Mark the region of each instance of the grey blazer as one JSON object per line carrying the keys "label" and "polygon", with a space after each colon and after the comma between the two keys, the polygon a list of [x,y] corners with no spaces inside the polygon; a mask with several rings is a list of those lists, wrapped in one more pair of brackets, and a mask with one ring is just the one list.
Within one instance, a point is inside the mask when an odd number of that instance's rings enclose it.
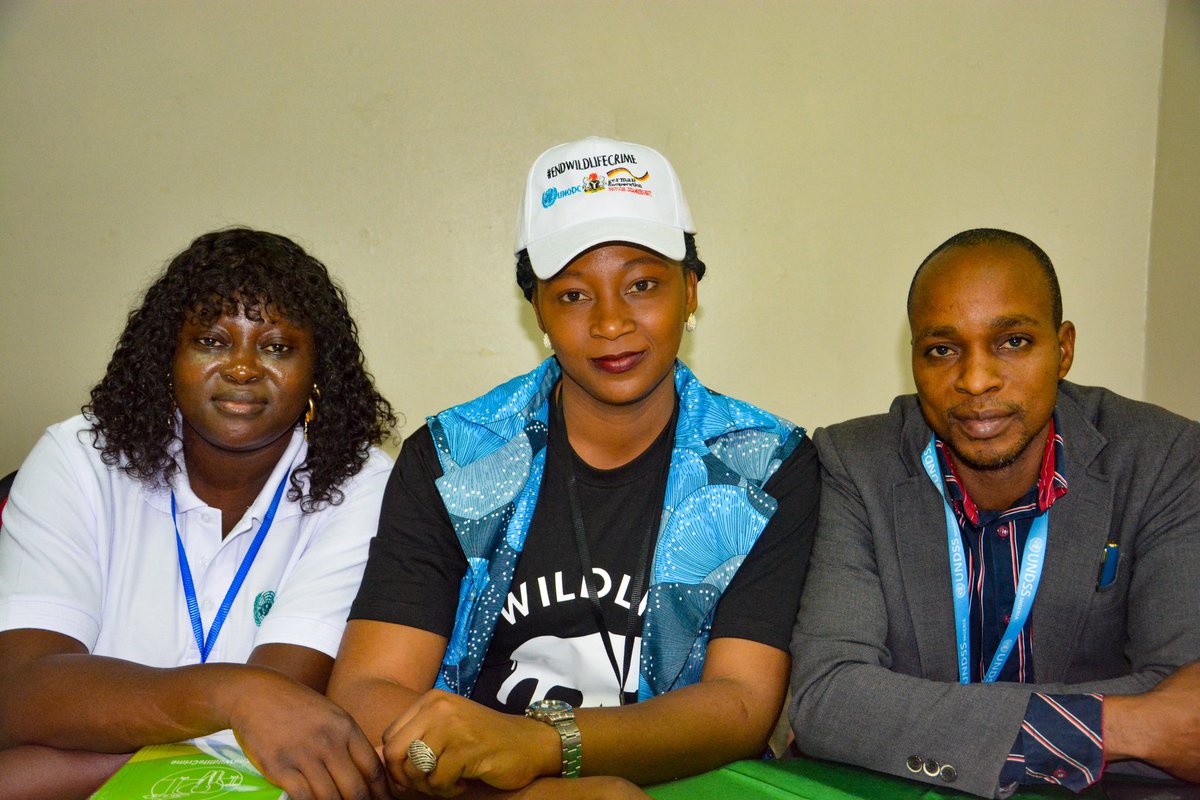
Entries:
{"label": "grey blazer", "polygon": [[[1031,618],[1035,684],[958,684],[944,513],[941,498],[918,461],[931,433],[913,395],[896,398],[888,414],[857,419],[815,432],[823,470],[820,522],[794,632],[791,718],[799,748],[806,754],[938,784],[953,778],[953,788],[984,796],[997,795],[999,773],[1018,734],[1031,691],[1140,693],[1181,665],[1200,658],[1200,424],[1104,390],[1063,382],[1055,411],[1064,442],[1068,491],[1052,508],[1046,559]],[[1120,544],[1117,578],[1102,590],[1096,585],[1105,542]],[[915,776],[905,765],[911,755],[954,766],[940,777]]]}

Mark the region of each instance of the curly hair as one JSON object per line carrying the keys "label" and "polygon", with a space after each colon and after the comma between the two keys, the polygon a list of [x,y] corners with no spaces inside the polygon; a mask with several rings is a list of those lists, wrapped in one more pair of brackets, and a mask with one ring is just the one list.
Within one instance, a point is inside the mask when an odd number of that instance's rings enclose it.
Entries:
{"label": "curly hair", "polygon": [[391,406],[376,390],[358,343],[357,328],[348,310],[344,292],[332,282],[324,265],[286,237],[266,232],[236,228],[203,234],[170,262],[165,271],[147,290],[140,306],[131,312],[103,378],[90,392],[91,401],[81,408],[92,424],[93,443],[105,462],[148,484],[164,483],[180,468],[172,454],[174,398],[171,386],[172,364],[179,335],[186,320],[205,324],[229,313],[259,320],[268,309],[310,330],[315,343],[314,378],[319,388],[318,412],[308,428],[307,460],[291,474],[289,495],[307,513],[343,500],[339,486],[364,466],[370,446],[385,441],[397,422]]}
{"label": "curly hair", "polygon": [[[516,282],[522,290],[526,300],[532,300],[537,279],[527,250],[523,249],[517,253],[516,266]],[[685,271],[695,272],[699,281],[704,277],[706,270],[706,265],[698,256],[694,233],[684,233],[685,254],[681,263]]]}

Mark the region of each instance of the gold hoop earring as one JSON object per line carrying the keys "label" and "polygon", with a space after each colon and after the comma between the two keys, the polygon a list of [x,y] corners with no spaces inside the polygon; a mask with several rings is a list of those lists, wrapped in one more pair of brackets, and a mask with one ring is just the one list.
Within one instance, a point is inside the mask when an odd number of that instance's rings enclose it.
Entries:
{"label": "gold hoop earring", "polygon": [[314,382],[312,393],[308,399],[308,409],[304,417],[303,424],[303,434],[306,441],[308,437],[309,424],[316,418],[316,408],[314,398],[319,398],[320,394],[319,389]]}

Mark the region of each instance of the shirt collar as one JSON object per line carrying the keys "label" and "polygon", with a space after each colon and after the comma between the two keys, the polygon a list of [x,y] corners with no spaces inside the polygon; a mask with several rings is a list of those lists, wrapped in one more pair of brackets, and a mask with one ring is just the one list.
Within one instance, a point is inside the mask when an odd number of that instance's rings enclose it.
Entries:
{"label": "shirt collar", "polygon": [[[241,518],[245,520],[261,522],[267,512],[279,483],[296,467],[303,463],[307,454],[307,444],[300,426],[293,429],[287,448],[276,464],[261,491]],[[170,479],[170,484],[162,494],[168,513],[171,491],[175,494],[177,513],[182,514],[207,506],[191,489],[182,452],[182,443],[178,436],[172,446],[172,451],[179,469]],[[301,513],[300,505],[289,498],[286,489],[276,514],[277,518],[291,517]],[[247,529],[243,524],[231,531],[230,536]]]}
{"label": "shirt collar", "polygon": [[[1057,412],[1050,422],[1048,438],[1044,450],[1038,479],[1035,485],[1009,509],[989,515],[989,519],[1016,513],[1042,513],[1048,510],[1058,498],[1066,493],[1068,486],[1063,466],[1066,462],[1064,441],[1056,423]],[[956,513],[978,527],[980,523],[980,511],[966,492],[956,474],[950,451],[941,439],[937,437],[935,450],[941,467],[946,494]]]}

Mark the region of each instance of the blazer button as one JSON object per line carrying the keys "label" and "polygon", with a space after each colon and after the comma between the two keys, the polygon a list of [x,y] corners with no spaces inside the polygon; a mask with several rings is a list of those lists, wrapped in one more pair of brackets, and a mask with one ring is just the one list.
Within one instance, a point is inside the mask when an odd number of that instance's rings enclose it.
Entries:
{"label": "blazer button", "polygon": [[957,770],[951,765],[947,764],[942,766],[939,774],[942,781],[949,783],[953,783],[957,777]]}
{"label": "blazer button", "polygon": [[938,776],[942,765],[934,759],[927,759],[923,766],[923,771],[925,775],[932,778]]}
{"label": "blazer button", "polygon": [[924,765],[924,762],[922,758],[916,755],[912,755],[907,758],[906,765],[909,771],[913,773],[920,773]]}

